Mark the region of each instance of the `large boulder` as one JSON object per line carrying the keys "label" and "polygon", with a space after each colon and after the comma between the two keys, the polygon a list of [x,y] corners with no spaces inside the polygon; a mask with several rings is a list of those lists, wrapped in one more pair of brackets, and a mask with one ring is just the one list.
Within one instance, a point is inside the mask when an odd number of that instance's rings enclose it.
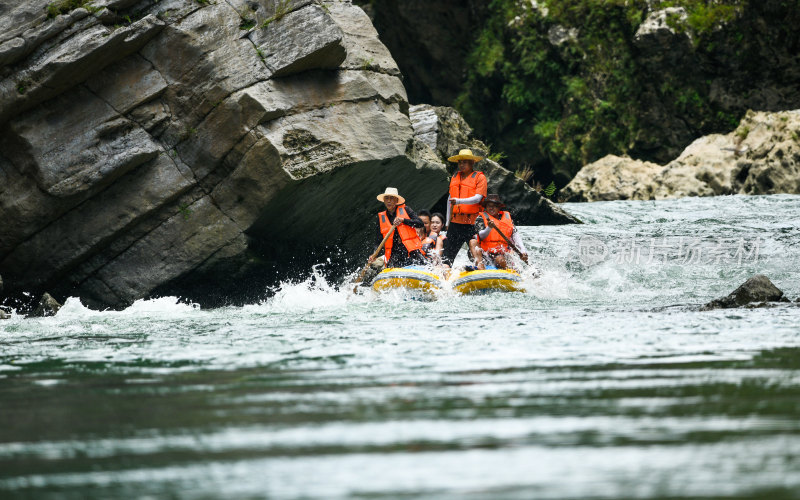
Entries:
{"label": "large boulder", "polygon": [[[516,175],[496,162],[486,158],[475,165],[476,170],[483,171],[488,179],[488,192],[500,194],[512,212],[516,223],[523,225],[550,225],[580,223],[578,219],[566,212],[563,208],[544,197]],[[446,163],[446,158],[454,154],[460,149],[469,148],[481,155],[485,155],[489,152],[485,144],[473,137],[472,129],[454,108],[425,105],[416,105],[411,107],[410,116],[414,129],[416,138],[435,152],[441,162]]]}
{"label": "large boulder", "polygon": [[758,274],[750,278],[729,295],[725,297],[713,300],[703,307],[704,310],[741,307],[753,304],[763,304],[769,302],[789,302],[780,289],[778,289],[766,276]]}
{"label": "large boulder", "polygon": [[562,191],[562,196],[568,201],[603,201],[633,199],[648,199],[652,196],[651,187],[649,183],[651,179],[661,173],[664,167],[653,163],[640,161],[614,155],[609,155],[584,167]]}
{"label": "large boulder", "polygon": [[55,297],[77,296],[92,307],[120,307],[164,289],[202,302],[212,290],[223,302],[247,289],[255,277],[267,283],[276,278],[275,269],[315,262],[323,245],[359,250],[376,204],[375,195],[391,184],[414,196],[415,206],[433,205],[447,189],[446,168],[420,153],[408,115],[408,103],[398,68],[363,11],[348,1],[294,0],[233,0],[221,2],[105,0],[49,18],[47,0],[31,0],[16,7],[0,6],[0,116],[0,248],[0,271],[7,279],[6,293],[51,291]]}
{"label": "large boulder", "polygon": [[592,201],[626,199],[644,200],[735,194],[800,194],[800,110],[773,113],[749,111],[734,131],[726,135],[714,134],[697,139],[684,150],[678,158],[664,166],[623,157],[609,156],[585,166],[565,188],[563,194],[568,201]]}

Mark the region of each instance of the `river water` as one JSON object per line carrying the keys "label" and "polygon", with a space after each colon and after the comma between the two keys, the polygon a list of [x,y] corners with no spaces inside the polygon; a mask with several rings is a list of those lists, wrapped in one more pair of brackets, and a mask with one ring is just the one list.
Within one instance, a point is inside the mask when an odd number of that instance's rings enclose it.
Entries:
{"label": "river water", "polygon": [[703,311],[697,306],[729,293],[753,274],[764,273],[792,299],[800,297],[800,196],[736,197],[652,202],[617,202],[565,205],[566,209],[587,222],[581,226],[522,227],[524,241],[542,276],[528,282],[529,293],[461,297],[445,292],[434,301],[412,300],[400,293],[382,296],[358,295],[316,276],[301,283],[285,284],[261,304],[206,310],[168,298],[138,302],[122,312],[92,312],[72,297],[54,318],[0,321],[0,498],[74,499],[93,498],[430,498],[800,498],[800,307],[788,304],[767,308]]}

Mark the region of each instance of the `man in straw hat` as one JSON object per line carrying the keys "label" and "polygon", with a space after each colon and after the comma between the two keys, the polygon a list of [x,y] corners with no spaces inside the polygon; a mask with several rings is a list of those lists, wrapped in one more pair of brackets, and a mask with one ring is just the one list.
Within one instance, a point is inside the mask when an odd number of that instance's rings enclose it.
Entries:
{"label": "man in straw hat", "polygon": [[478,215],[482,210],[481,202],[487,194],[487,181],[485,175],[481,172],[474,170],[474,164],[484,158],[474,155],[470,149],[461,149],[458,154],[447,158],[451,162],[457,162],[457,171],[451,179],[449,190],[447,217],[447,237],[444,243],[443,261],[450,266],[464,243],[468,243],[474,235],[473,226]]}
{"label": "man in straw hat", "polygon": [[[377,196],[378,200],[384,203],[386,209],[378,214],[378,228],[376,246],[382,241],[392,227],[396,228],[393,235],[385,242],[385,264],[387,268],[394,267],[402,267],[408,265],[425,263],[425,258],[421,251],[422,243],[415,228],[423,228],[424,224],[414,211],[405,205],[405,199],[399,195],[398,190],[392,187],[387,187],[385,192]],[[370,258],[370,264],[374,259]]]}
{"label": "man in straw hat", "polygon": [[470,249],[478,269],[485,269],[485,263],[493,264],[499,269],[507,268],[506,254],[510,252],[508,241],[512,243],[520,253],[524,262],[528,263],[528,255],[518,231],[513,223],[509,212],[501,210],[505,207],[499,195],[495,194],[490,194],[481,202],[485,210],[479,214],[474,225],[475,236],[470,242]]}

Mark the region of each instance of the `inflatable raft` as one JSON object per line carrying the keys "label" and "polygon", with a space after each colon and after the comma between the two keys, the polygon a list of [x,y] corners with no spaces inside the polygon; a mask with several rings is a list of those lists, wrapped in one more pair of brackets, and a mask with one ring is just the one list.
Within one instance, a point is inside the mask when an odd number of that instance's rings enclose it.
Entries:
{"label": "inflatable raft", "polygon": [[486,293],[495,291],[514,292],[525,292],[522,276],[515,271],[492,268],[484,270],[475,270],[452,273],[449,280],[445,282],[441,277],[420,266],[409,266],[402,268],[391,268],[385,269],[378,274],[373,282],[372,288],[378,292],[396,289],[403,289],[431,294],[444,287],[449,287],[461,294]]}
{"label": "inflatable raft", "polygon": [[374,290],[379,292],[397,289],[404,289],[432,294],[432,293],[441,288],[441,284],[440,277],[428,271],[423,266],[409,266],[401,268],[388,268],[381,271],[375,278],[372,286]]}
{"label": "inflatable raft", "polygon": [[463,294],[484,293],[496,291],[517,292],[525,292],[522,276],[514,270],[490,268],[485,270],[465,271],[457,274],[452,280],[452,288],[457,292]]}

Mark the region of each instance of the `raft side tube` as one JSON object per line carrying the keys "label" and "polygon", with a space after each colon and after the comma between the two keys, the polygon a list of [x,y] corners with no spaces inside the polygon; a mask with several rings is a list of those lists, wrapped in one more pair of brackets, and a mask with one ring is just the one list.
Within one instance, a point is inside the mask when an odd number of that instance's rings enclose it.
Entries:
{"label": "raft side tube", "polygon": [[441,288],[440,278],[436,275],[426,271],[417,265],[403,268],[391,268],[385,269],[378,274],[373,281],[373,289],[378,292],[400,288],[415,290],[419,290],[431,293]]}
{"label": "raft side tube", "polygon": [[504,291],[511,292],[525,292],[522,276],[513,270],[488,269],[464,272],[458,275],[453,282],[453,289],[458,292],[464,294],[479,292]]}

